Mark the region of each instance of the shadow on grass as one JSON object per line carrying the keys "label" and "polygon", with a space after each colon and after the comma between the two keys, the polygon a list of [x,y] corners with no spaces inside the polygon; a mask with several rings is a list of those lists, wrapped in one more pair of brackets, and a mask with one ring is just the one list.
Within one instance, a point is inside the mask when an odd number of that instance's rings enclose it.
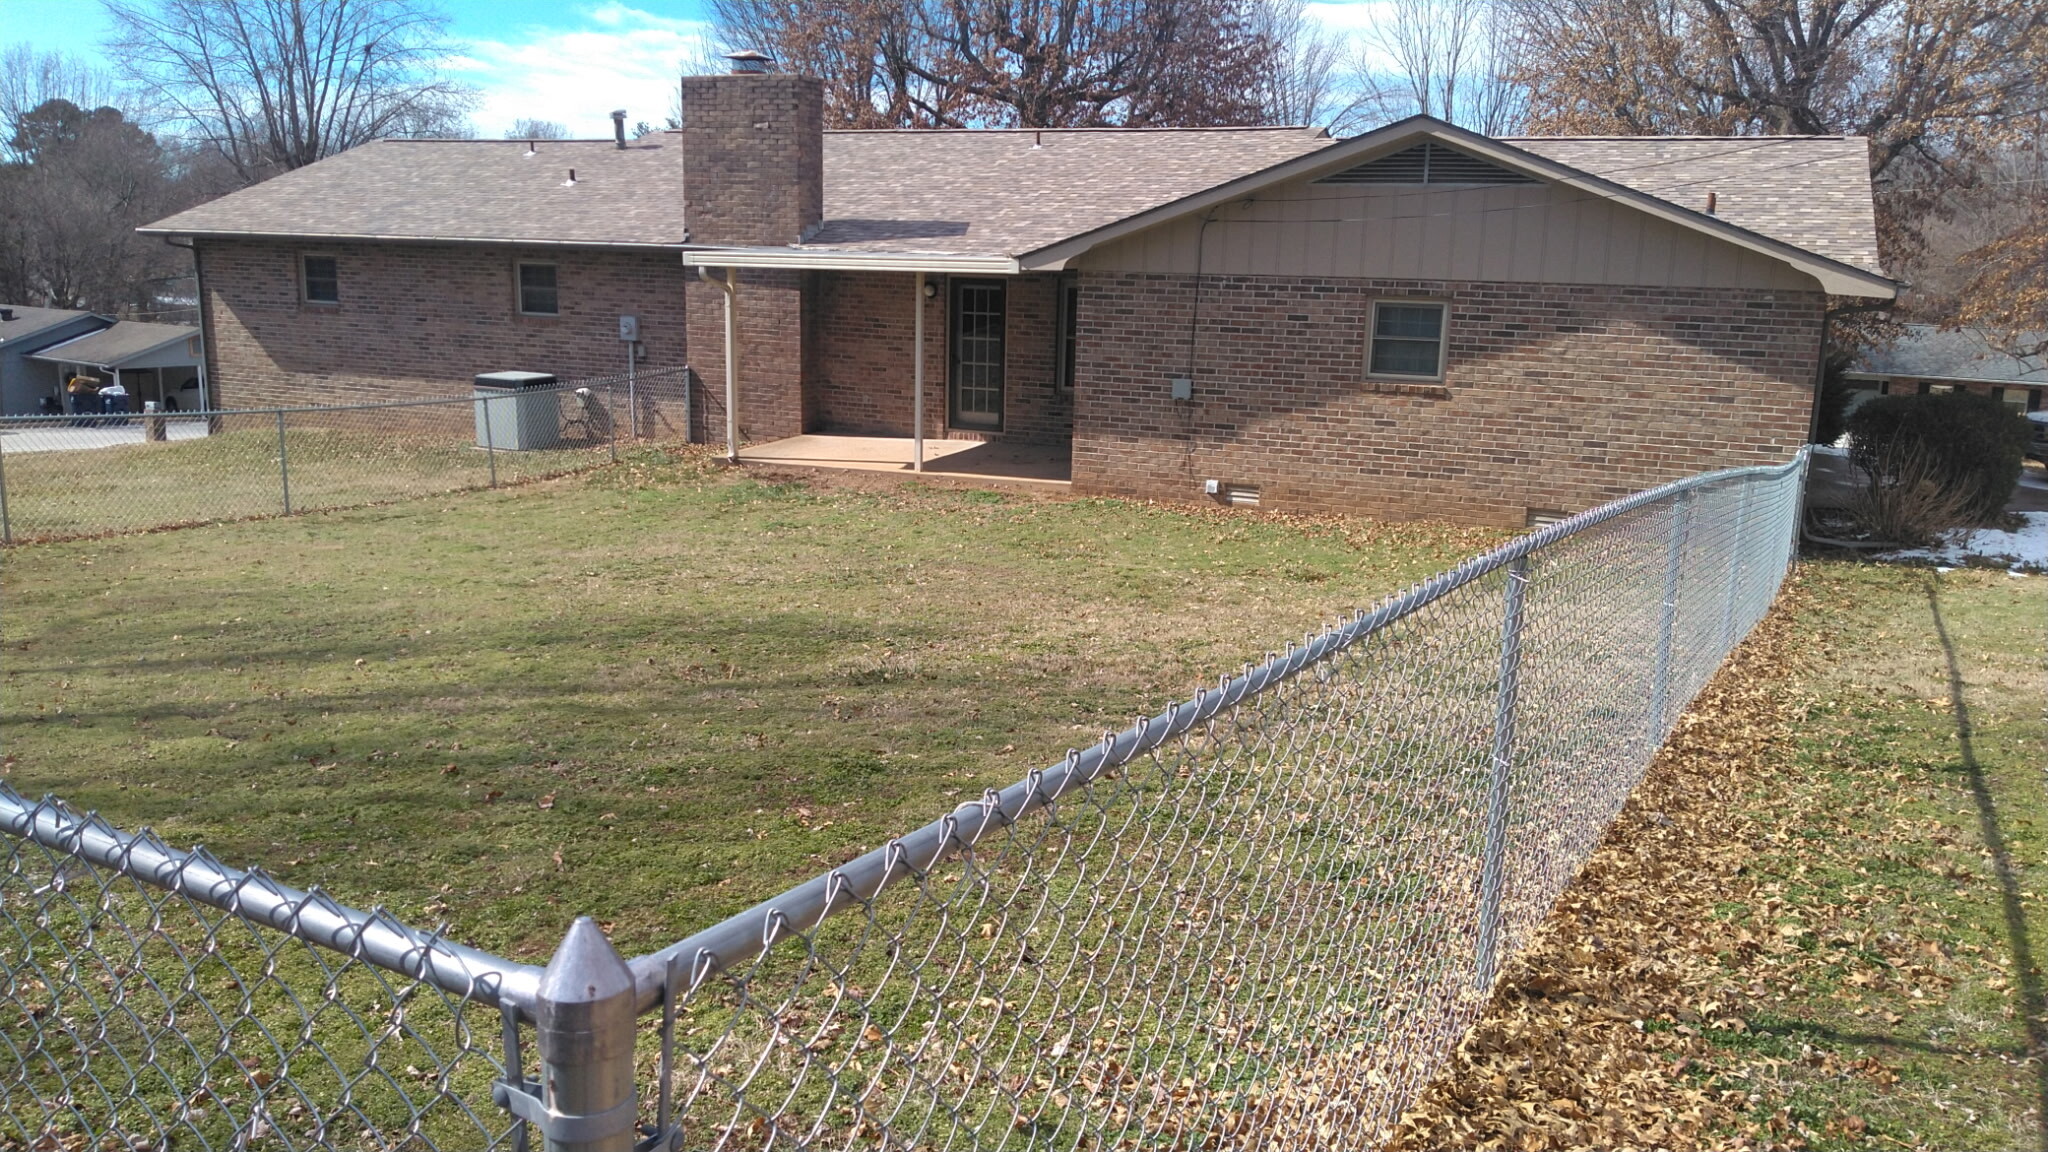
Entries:
{"label": "shadow on grass", "polygon": [[[2048,1026],[2042,1021],[2048,1002],[2032,947],[2019,886],[1991,787],[1975,752],[1972,722],[1955,645],[1949,634],[1941,608],[1938,578],[1928,577],[1926,591],[1931,620],[1944,654],[1949,693],[1961,757],[1980,824],[1980,833],[1990,856],[1998,884],[2007,937],[2011,948],[2021,998],[2020,1011],[2025,1030],[2026,1056],[2033,1058],[2037,1115],[2048,1117],[2048,1059]],[[2040,1146],[2048,1151],[2048,1124],[2042,1125]]]}

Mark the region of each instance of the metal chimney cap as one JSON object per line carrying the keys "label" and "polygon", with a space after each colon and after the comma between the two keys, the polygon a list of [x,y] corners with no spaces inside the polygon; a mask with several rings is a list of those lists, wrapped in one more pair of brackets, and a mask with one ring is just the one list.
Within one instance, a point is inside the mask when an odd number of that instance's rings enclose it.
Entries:
{"label": "metal chimney cap", "polygon": [[773,57],[753,49],[745,49],[736,52],[725,54],[725,58],[732,62],[731,71],[736,74],[757,74],[767,72],[774,61]]}
{"label": "metal chimney cap", "polygon": [[627,117],[628,113],[626,109],[616,109],[609,114],[614,121],[623,122]]}

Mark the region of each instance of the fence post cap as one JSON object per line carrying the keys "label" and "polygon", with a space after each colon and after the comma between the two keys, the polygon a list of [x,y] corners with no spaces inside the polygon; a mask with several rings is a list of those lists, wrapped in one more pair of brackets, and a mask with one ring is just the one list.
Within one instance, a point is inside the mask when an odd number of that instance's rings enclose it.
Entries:
{"label": "fence post cap", "polygon": [[633,991],[633,979],[630,969],[593,918],[579,915],[575,920],[546,966],[538,988],[538,999],[544,1010],[599,1003]]}

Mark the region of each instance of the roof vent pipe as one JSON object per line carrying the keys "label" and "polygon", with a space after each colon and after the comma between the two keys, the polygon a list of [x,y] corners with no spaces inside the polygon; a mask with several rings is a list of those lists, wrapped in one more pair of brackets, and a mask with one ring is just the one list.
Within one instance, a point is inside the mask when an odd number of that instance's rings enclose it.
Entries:
{"label": "roof vent pipe", "polygon": [[623,150],[627,147],[626,138],[626,122],[627,112],[624,108],[612,111],[611,116],[614,126],[615,143],[618,149]]}
{"label": "roof vent pipe", "polygon": [[731,73],[736,74],[763,74],[769,71],[774,59],[765,53],[749,49],[726,54],[725,58],[731,61]]}
{"label": "roof vent pipe", "polygon": [[0,308],[0,322],[10,322],[15,319],[14,310],[10,308]]}
{"label": "roof vent pipe", "polygon": [[1710,215],[1716,214],[1717,210],[1717,193],[1714,191],[1708,191],[1706,201],[1706,213]]}

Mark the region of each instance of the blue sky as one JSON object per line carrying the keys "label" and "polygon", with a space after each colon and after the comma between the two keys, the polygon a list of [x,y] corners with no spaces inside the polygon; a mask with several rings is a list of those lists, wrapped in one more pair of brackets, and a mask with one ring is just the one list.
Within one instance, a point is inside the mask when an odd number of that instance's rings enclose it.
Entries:
{"label": "blue sky", "polygon": [[[611,109],[625,107],[631,120],[659,125],[670,110],[683,62],[701,57],[709,46],[705,5],[694,0],[624,2],[620,0],[442,0],[439,4],[461,49],[450,70],[481,92],[481,102],[471,117],[480,136],[499,136],[521,117],[564,123],[575,137],[609,137]],[[0,0],[0,45],[27,42],[40,49],[66,51],[97,60],[109,26],[96,0]],[[1365,27],[1384,0],[1325,0],[1310,5],[1310,13],[1333,29],[1351,35]]]}

